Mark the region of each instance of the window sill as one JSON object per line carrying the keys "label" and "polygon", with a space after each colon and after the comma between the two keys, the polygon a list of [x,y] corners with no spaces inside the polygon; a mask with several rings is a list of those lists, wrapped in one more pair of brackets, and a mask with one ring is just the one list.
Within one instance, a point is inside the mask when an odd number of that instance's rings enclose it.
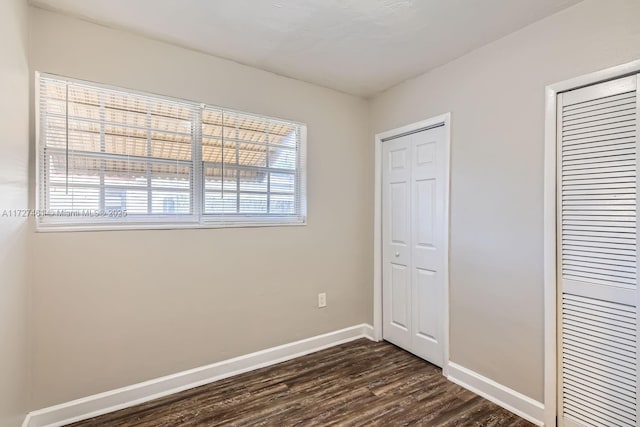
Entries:
{"label": "window sill", "polygon": [[182,223],[174,223],[112,224],[79,224],[75,225],[65,224],[36,224],[35,231],[39,233],[78,232],[114,231],[153,230],[179,230],[202,229],[248,228],[275,227],[307,226],[306,218],[304,221],[296,222],[239,222],[224,222]]}

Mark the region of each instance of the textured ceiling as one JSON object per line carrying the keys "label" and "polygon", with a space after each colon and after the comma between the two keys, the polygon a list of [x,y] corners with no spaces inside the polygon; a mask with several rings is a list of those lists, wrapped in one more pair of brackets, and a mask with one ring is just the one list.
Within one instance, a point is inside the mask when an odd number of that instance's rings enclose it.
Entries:
{"label": "textured ceiling", "polygon": [[59,11],[113,27],[120,28],[287,76],[358,95],[369,96],[454,59],[470,51],[574,4],[581,0],[107,0],[31,0],[34,5]]}

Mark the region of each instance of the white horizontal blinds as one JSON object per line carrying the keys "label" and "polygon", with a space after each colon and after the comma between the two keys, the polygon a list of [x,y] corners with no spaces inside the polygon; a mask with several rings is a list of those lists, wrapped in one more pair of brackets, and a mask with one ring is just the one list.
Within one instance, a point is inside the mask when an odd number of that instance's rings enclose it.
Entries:
{"label": "white horizontal blinds", "polygon": [[633,76],[565,93],[559,96],[558,120],[560,147],[559,193],[561,301],[561,414],[564,425],[595,426],[637,426],[638,411],[637,232],[637,136],[638,128],[637,77]]}
{"label": "white horizontal blinds", "polygon": [[[51,216],[41,218],[43,222],[69,221],[80,222],[164,221],[168,222],[193,219],[194,210],[193,201],[194,179],[192,156],[194,140],[192,134],[194,106],[157,97],[147,96],[49,77],[40,77],[40,150],[41,208],[51,212]],[[119,211],[126,212],[126,218],[113,213]],[[98,211],[91,215],[82,210]]]}
{"label": "white horizontal blinds", "polygon": [[304,221],[303,166],[304,162],[301,144],[301,125],[213,108],[204,108],[202,112],[202,155],[204,183],[204,215],[224,217],[229,220],[240,218],[292,218],[299,221]]}
{"label": "white horizontal blinds", "polygon": [[43,74],[39,81],[39,186],[38,203],[39,225],[83,225],[95,223],[221,223],[303,223],[306,215],[305,172],[305,125],[151,95],[147,95]]}

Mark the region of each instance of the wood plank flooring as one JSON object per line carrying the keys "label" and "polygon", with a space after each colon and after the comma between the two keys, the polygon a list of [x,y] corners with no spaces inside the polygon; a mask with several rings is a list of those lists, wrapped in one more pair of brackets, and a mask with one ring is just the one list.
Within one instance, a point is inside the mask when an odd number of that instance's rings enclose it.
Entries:
{"label": "wood plank flooring", "polygon": [[490,402],[446,380],[438,368],[388,343],[377,343],[361,339],[276,365],[247,373],[116,412],[73,424],[73,427],[106,426],[113,427],[244,426],[403,426],[407,425],[428,426],[531,426],[533,425]]}

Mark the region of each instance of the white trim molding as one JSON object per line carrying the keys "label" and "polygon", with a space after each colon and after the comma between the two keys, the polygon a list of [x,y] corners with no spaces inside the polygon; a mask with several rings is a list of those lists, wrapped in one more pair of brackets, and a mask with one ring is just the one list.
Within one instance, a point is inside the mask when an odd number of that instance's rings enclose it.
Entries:
{"label": "white trim molding", "polygon": [[373,340],[373,327],[367,324],[361,324],[309,338],[226,360],[212,364],[87,397],[32,412],[27,415],[22,427],[56,427],[87,419],[126,408],[186,390],[208,384],[222,379],[279,363],[321,350],[362,338]]}
{"label": "white trim molding", "polygon": [[543,403],[537,401],[466,368],[449,361],[449,373],[447,377],[449,380],[498,405],[538,426],[544,426],[544,413],[545,411]]}
{"label": "white trim molding", "polygon": [[443,313],[443,374],[447,376],[449,356],[449,258],[450,222],[450,187],[451,113],[444,114],[375,135],[375,165],[374,184],[375,188],[374,217],[374,286],[373,311],[374,315],[373,336],[376,341],[382,340],[382,213],[382,144],[384,140],[408,133],[411,133],[441,125],[444,126],[446,151],[445,155],[446,171],[445,177],[444,224],[446,231],[444,241],[445,258],[443,271],[445,292],[442,303],[444,308]]}
{"label": "white trim molding", "polygon": [[557,411],[557,279],[556,265],[557,261],[556,211],[557,143],[557,94],[564,92],[622,77],[640,72],[640,60],[638,60],[547,86],[546,90],[545,113],[544,220],[544,336],[544,406],[545,410],[544,419],[546,425],[555,427]]}

